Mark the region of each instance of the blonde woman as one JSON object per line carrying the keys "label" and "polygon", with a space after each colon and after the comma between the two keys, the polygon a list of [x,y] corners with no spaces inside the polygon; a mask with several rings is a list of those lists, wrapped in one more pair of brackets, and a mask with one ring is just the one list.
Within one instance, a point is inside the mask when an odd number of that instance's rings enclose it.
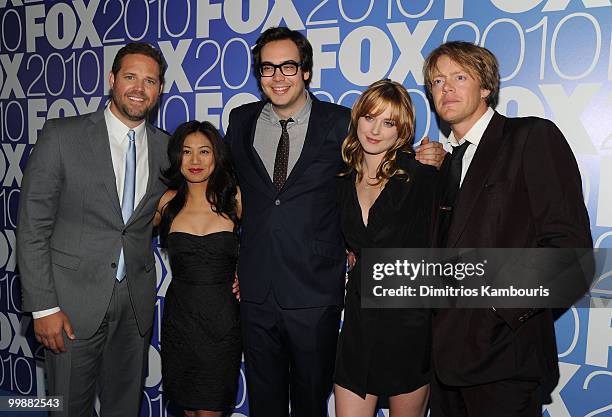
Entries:
{"label": "blonde woman", "polygon": [[[401,84],[388,80],[381,80],[371,85],[353,106],[350,132],[342,147],[342,156],[348,168],[340,180],[341,223],[347,247],[359,257],[362,248],[407,247],[431,247],[431,236],[436,168],[416,162],[412,148],[415,126],[414,108],[407,91]],[[356,267],[350,272],[345,303],[345,319],[339,340],[335,368],[335,400],[337,417],[370,417],[374,414],[379,396],[389,397],[391,417],[420,417],[425,414],[429,391],[430,369],[430,311],[414,309],[398,310],[360,309],[360,265],[358,261]]]}

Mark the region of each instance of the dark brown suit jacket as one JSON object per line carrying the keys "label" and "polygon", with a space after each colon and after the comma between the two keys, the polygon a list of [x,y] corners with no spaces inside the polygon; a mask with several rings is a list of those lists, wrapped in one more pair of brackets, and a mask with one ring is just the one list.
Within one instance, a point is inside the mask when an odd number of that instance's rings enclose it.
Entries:
{"label": "dark brown suit jacket", "polygon": [[[511,119],[495,113],[482,137],[458,195],[448,235],[447,246],[461,248],[517,248],[550,247],[585,248],[592,247],[589,219],[583,200],[581,181],[577,163],[569,146],[559,129],[551,121],[533,117]],[[433,322],[433,359],[437,376],[445,384],[458,386],[477,385],[505,379],[532,380],[554,387],[558,378],[557,355],[552,313],[549,309],[456,309],[438,311]],[[442,166],[442,179],[448,163]]]}

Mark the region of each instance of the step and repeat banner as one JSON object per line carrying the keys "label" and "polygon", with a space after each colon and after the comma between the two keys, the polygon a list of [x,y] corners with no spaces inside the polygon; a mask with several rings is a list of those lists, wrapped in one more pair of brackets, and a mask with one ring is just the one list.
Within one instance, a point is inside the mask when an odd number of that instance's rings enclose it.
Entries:
{"label": "step and repeat banner", "polygon": [[[260,98],[252,73],[250,49],[261,32],[270,26],[285,25],[304,32],[314,47],[314,68],[311,89],[319,99],[350,106],[368,84],[385,77],[404,83],[412,95],[417,115],[417,138],[425,136],[445,141],[424,92],[421,68],[426,54],[445,40],[467,40],[487,47],[497,55],[501,65],[502,87],[498,111],[509,116],[533,115],[549,118],[561,128],[577,157],[596,247],[612,247],[612,1],[606,0],[335,0],[300,1],[294,0],[80,0],[66,1],[0,0],[0,136],[2,152],[0,159],[0,223],[0,389],[24,395],[44,395],[43,351],[33,337],[31,315],[21,313],[19,276],[15,260],[16,216],[23,172],[29,154],[46,119],[88,113],[103,107],[107,101],[109,71],[116,51],[129,41],[146,41],[159,47],[168,62],[165,88],[155,123],[171,133],[178,124],[191,119],[208,120],[224,131],[231,108]],[[561,379],[544,414],[553,417],[612,415],[612,308],[571,308],[556,323]],[[152,340],[141,417],[180,416],[181,412],[163,398],[159,346],[160,328],[156,319]],[[157,253],[158,280],[157,319],[161,316],[171,275],[164,253]],[[249,416],[244,378],[242,373],[234,417]],[[612,267],[597,279],[612,282]],[[329,400],[329,416],[334,416],[334,397]],[[380,410],[378,416],[388,416],[388,410]],[[612,290],[599,295],[610,297]]]}

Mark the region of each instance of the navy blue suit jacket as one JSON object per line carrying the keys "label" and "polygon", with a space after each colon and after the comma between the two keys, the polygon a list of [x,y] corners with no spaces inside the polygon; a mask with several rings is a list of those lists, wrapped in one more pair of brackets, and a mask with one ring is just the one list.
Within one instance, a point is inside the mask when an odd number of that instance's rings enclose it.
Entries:
{"label": "navy blue suit jacket", "polygon": [[341,155],[341,145],[347,134],[350,120],[350,109],[341,106],[320,101],[313,96],[308,128],[302,153],[281,190],[277,191],[258,154],[253,146],[256,124],[265,102],[261,101],[241,106],[231,111],[226,137],[230,147],[242,194],[243,208],[238,272],[243,300],[258,303],[263,302],[271,288],[279,305],[285,308],[317,307],[343,304],[344,288],[345,247],[341,233],[336,195],[338,182],[337,175],[344,167]]}

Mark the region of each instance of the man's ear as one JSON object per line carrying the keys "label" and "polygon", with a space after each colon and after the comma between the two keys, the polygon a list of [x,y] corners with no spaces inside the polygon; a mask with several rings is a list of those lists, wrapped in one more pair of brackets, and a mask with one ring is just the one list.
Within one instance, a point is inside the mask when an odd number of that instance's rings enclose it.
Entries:
{"label": "man's ear", "polygon": [[113,71],[109,72],[109,76],[108,81],[109,79],[109,85],[110,89],[112,89],[114,85],[115,78],[113,72],[111,72]]}
{"label": "man's ear", "polygon": [[491,91],[487,89],[482,89],[481,87],[480,92],[481,98],[486,100],[489,96],[491,93]]}

